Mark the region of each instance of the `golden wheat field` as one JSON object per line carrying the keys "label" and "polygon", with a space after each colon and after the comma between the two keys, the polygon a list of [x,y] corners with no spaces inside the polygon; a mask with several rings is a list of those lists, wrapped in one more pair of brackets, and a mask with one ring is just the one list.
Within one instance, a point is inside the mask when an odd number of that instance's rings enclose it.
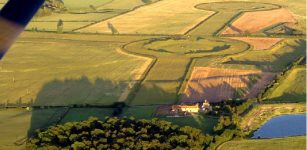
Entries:
{"label": "golden wheat field", "polygon": [[120,34],[133,34],[137,33],[146,34],[183,34],[192,28],[196,26],[214,13],[214,12],[196,9],[194,6],[200,3],[207,2],[203,0],[188,0],[190,1],[182,0],[165,0],[145,6],[120,16],[112,18],[79,30],[79,32],[107,33],[111,33],[111,31],[108,27],[108,23],[112,24]]}

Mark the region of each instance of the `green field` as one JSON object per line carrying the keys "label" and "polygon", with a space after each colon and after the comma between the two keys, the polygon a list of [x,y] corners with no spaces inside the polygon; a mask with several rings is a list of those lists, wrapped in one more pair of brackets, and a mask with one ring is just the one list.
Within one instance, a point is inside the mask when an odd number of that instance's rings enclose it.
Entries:
{"label": "green field", "polygon": [[18,149],[22,149],[24,145],[25,141],[28,136],[28,134],[32,134],[33,133],[35,129],[44,128],[50,125],[52,125],[58,122],[60,117],[66,110],[66,108],[58,108],[54,109],[50,109],[38,110],[28,111],[24,109],[0,109],[0,126],[1,128],[0,133],[1,137],[0,144],[0,149],[8,149],[13,150]]}
{"label": "green field", "polygon": [[[132,100],[131,105],[139,105],[162,104],[171,104],[176,102],[180,86],[185,77],[186,73],[189,69],[193,58],[200,58],[205,59],[208,57],[214,57],[225,56],[246,51],[249,47],[248,45],[242,42],[235,41],[231,40],[210,38],[206,39],[206,38],[195,39],[191,38],[176,39],[168,38],[164,38],[160,39],[154,39],[142,41],[134,42],[127,45],[123,48],[127,51],[134,54],[149,56],[157,60],[148,73],[139,90],[135,96]],[[179,50],[176,51],[176,47],[180,47]]]}
{"label": "green field", "polygon": [[82,121],[88,119],[90,117],[96,117],[100,119],[100,120],[104,120],[106,116],[112,116],[113,110],[115,109],[109,108],[71,108],[63,118],[60,123],[62,124],[67,122],[76,121]]}
{"label": "green field", "polygon": [[132,107],[126,108],[121,116],[131,117],[135,117],[137,119],[144,119],[159,118],[159,119],[168,121],[181,126],[189,126],[200,129],[204,132],[202,133],[212,133],[213,129],[213,128],[217,122],[218,118],[212,117],[205,114],[201,114],[193,116],[187,117],[163,117],[159,117],[155,116],[155,114],[157,106],[134,106]]}
{"label": "green field", "polygon": [[243,140],[233,141],[227,142],[221,145],[218,149],[219,150],[305,150],[306,148],[306,137],[304,136],[301,136],[297,137],[281,138],[273,139],[247,140]]}
{"label": "green field", "polygon": [[60,105],[79,104],[92,103],[106,105],[116,102],[120,95],[130,81],[129,80],[132,76],[131,72],[137,70],[144,62],[144,60],[129,56],[119,54],[116,50],[122,43],[120,38],[114,38],[114,41],[109,41],[108,36],[105,38],[106,42],[98,42],[104,38],[96,39],[97,41],[93,41],[65,39],[46,39],[42,38],[44,34],[32,38],[21,38],[11,49],[6,56],[0,63],[0,87],[1,91],[7,91],[0,93],[1,103],[23,103],[32,102],[36,105]]}
{"label": "green field", "polygon": [[294,39],[296,38],[291,39],[289,38],[280,43],[274,47],[270,50],[259,51],[255,51],[251,50],[237,55],[233,55],[222,59],[217,59],[217,61],[212,60],[210,61],[203,59],[197,61],[196,66],[207,66],[214,65],[214,67],[230,68],[239,69],[254,69],[261,70],[265,72],[280,72],[286,68],[287,66],[300,57],[305,55],[306,43],[305,39]]}
{"label": "green field", "polygon": [[267,99],[271,101],[276,101],[295,102],[305,102],[306,100],[306,68],[304,67],[300,67],[298,68],[294,68],[286,77],[268,97]]}

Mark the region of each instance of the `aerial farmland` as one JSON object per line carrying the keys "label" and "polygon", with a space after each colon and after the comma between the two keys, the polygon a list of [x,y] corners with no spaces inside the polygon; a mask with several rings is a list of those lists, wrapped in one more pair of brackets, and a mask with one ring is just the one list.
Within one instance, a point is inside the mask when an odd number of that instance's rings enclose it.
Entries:
{"label": "aerial farmland", "polygon": [[[302,0],[232,0],[65,0],[47,0],[5,56],[0,62],[0,128],[0,136],[0,149],[24,149],[35,134],[35,129],[46,129],[51,126],[85,120],[92,116],[102,120],[109,117],[165,120],[181,127],[188,126],[199,129],[200,133],[212,137],[211,141],[203,145],[204,149],[272,149],[306,149],[305,134],[284,136],[270,139],[254,138],[253,134],[268,122],[279,116],[306,114],[306,2]],[[7,0],[0,0],[0,9],[6,4]],[[275,145],[281,141],[284,145]],[[258,148],[249,146],[258,144]]]}

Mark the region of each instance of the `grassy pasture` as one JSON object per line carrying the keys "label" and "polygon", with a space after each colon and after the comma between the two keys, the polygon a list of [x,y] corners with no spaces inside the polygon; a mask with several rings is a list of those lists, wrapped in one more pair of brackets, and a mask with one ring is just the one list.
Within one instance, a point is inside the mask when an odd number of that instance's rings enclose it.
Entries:
{"label": "grassy pasture", "polygon": [[0,112],[0,120],[1,118],[0,125],[1,129],[0,132],[1,136],[0,145],[0,149],[4,149],[15,150],[23,149],[25,145],[24,146],[25,139],[28,135],[28,133],[32,134],[34,130],[40,128],[44,128],[48,126],[56,123],[59,121],[59,117],[64,113],[66,109],[64,108],[55,108],[57,109],[52,109],[36,110],[28,111],[24,109],[1,109]]}
{"label": "grassy pasture", "polygon": [[[116,41],[122,39],[114,37],[115,41],[99,42],[73,39],[53,39],[52,36],[56,37],[60,35],[52,34],[37,34],[36,38],[21,38],[11,49],[0,63],[0,87],[1,91],[6,91],[0,93],[1,103],[15,103],[21,101],[22,103],[33,101],[35,105],[58,105],[79,104],[90,103],[107,105],[117,101],[122,92],[130,81],[129,80],[132,76],[131,72],[137,70],[144,62],[144,60],[120,54],[115,51],[122,43]],[[111,40],[113,39],[102,36],[88,36],[94,40]],[[62,38],[71,36],[62,34]],[[80,38],[86,38],[86,36],[80,36]],[[48,38],[44,39],[44,35]],[[31,37],[33,34],[28,34]]]}
{"label": "grassy pasture", "polygon": [[239,54],[234,55],[221,59],[216,59],[212,58],[211,60],[200,59],[196,62],[196,66],[202,66],[206,67],[211,66],[224,68],[245,69],[252,69],[260,70],[266,72],[280,72],[284,69],[295,60],[300,57],[305,55],[306,43],[305,39],[294,39],[296,38],[291,39],[289,38],[279,43],[275,46],[269,50],[257,51],[252,50]]}
{"label": "grassy pasture", "polygon": [[208,116],[204,114],[201,114],[190,117],[169,118],[165,117],[159,117],[155,116],[155,112],[157,108],[156,104],[152,106],[136,106],[127,108],[122,115],[123,116],[130,117],[130,116],[134,117],[138,119],[150,119],[154,117],[156,117],[162,120],[165,120],[181,126],[189,126],[197,128],[203,131],[203,133],[211,133],[213,130],[214,125],[216,124],[218,119],[213,117]]}
{"label": "grassy pasture", "polygon": [[[248,49],[250,47],[248,45],[242,42],[235,41],[229,40],[224,40],[211,38],[205,39],[179,39],[175,40],[173,39],[164,38],[158,39],[146,40],[135,42],[130,43],[124,47],[125,50],[131,53],[139,55],[149,56],[156,59],[154,66],[150,70],[142,84],[139,90],[136,94],[132,101],[131,105],[139,105],[162,104],[171,104],[176,102],[178,92],[182,82],[183,81],[190,66],[191,60],[192,58],[201,57],[205,57],[226,56],[235,53],[240,53]],[[195,51],[192,53],[182,53],[185,52],[189,52],[191,46],[193,49],[202,50],[206,51]],[[164,50],[156,50],[157,46],[158,47]],[[179,49],[178,51],[173,51],[178,47]],[[209,51],[205,49],[216,49]],[[182,47],[180,48],[180,43]],[[225,47],[225,45],[229,45]]]}
{"label": "grassy pasture", "polygon": [[269,95],[267,99],[271,101],[275,101],[296,102],[305,102],[306,100],[306,68],[304,67],[300,67],[292,70],[278,87]]}
{"label": "grassy pasture", "polygon": [[208,116],[204,114],[200,114],[198,115],[189,117],[175,118],[161,118],[167,121],[169,121],[175,124],[182,126],[190,126],[199,129],[203,131],[203,133],[211,133],[213,132],[213,128],[216,124],[218,120],[218,118],[213,118],[215,117]]}
{"label": "grassy pasture", "polygon": [[258,150],[262,149],[269,150],[294,150],[302,150],[306,149],[306,137],[304,136],[299,136],[297,137],[280,138],[272,139],[265,139],[245,140],[238,140],[227,142],[218,147],[218,150]]}
{"label": "grassy pasture", "polygon": [[96,117],[102,120],[103,120],[108,116],[112,116],[112,114],[114,110],[113,108],[70,108],[68,112],[63,118],[60,123],[63,123],[77,121],[82,121],[88,119],[90,117]]}

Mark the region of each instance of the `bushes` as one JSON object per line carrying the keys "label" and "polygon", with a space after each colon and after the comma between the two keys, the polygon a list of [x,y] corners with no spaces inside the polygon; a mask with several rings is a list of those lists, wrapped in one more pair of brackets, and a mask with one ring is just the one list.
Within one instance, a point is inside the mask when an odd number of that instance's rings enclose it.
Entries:
{"label": "bushes", "polygon": [[101,121],[96,118],[91,118],[82,122],[69,122],[63,125],[52,126],[45,130],[37,131],[33,138],[31,138],[27,144],[27,149],[36,149],[40,148],[55,149],[72,149],[76,150],[83,149],[157,149],[173,149],[177,148],[182,149],[201,149],[208,146],[211,142],[213,138],[208,135],[203,135],[200,130],[190,127],[180,127],[169,122],[156,119],[148,120],[136,120],[133,118],[108,118],[104,121]]}

